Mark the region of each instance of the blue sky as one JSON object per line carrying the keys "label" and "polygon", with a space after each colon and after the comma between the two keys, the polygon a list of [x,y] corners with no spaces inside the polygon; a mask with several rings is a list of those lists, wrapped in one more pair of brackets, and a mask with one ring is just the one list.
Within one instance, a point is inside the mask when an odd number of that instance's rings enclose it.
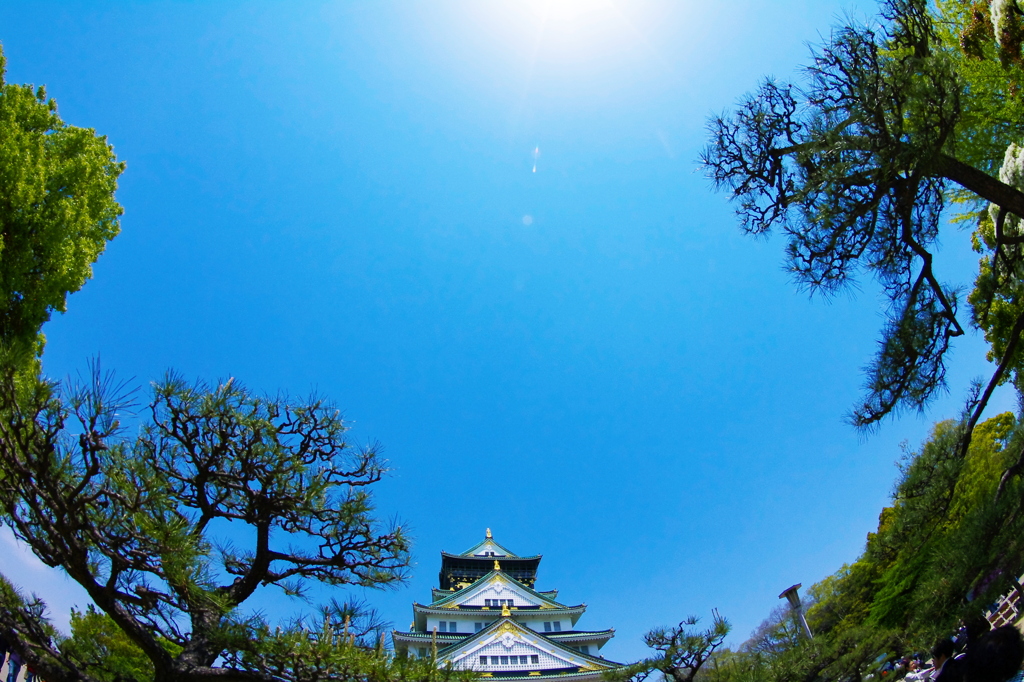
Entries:
{"label": "blue sky", "polygon": [[[954,415],[969,379],[985,371],[983,343],[968,337],[955,350],[950,394],[925,415],[904,417],[865,437],[842,422],[857,397],[881,321],[871,283],[829,302],[800,293],[781,268],[781,243],[743,238],[725,196],[715,193],[696,165],[708,115],[728,108],[766,73],[788,78],[844,10],[867,16],[874,3],[809,0],[785,2],[467,2],[237,2],[3,3],[0,30],[10,82],[45,83],[66,121],[105,133],[128,166],[117,197],[125,207],[121,233],[95,267],[95,277],[46,328],[45,370],[57,378],[83,369],[89,356],[144,385],[171,367],[196,379],[237,378],[258,391],[327,394],[352,422],[355,442],[380,441],[395,471],[378,489],[379,513],[407,521],[416,539],[416,566],[407,587],[364,595],[400,628],[436,582],[440,550],[463,551],[489,528],[512,551],[544,554],[538,586],[591,607],[579,627],[619,631],[602,653],[616,661],[640,657],[644,631],[719,608],[741,642],[795,581],[810,585],[857,556],[889,496],[902,441],[919,444],[934,420]],[[77,593],[16,550],[0,553],[0,571],[50,597],[58,623]],[[965,233],[947,230],[940,262],[948,280],[968,283],[974,262]],[[286,617],[299,606],[272,598],[265,608]]]}

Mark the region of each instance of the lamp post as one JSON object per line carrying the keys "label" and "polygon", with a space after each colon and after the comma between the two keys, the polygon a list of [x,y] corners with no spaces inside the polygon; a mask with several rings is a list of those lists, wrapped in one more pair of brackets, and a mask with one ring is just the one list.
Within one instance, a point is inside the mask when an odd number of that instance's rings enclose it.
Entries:
{"label": "lamp post", "polygon": [[809,627],[803,612],[802,605],[798,592],[802,584],[796,584],[783,591],[779,596],[780,599],[786,598],[797,615],[799,621],[808,639],[812,639],[813,635]]}

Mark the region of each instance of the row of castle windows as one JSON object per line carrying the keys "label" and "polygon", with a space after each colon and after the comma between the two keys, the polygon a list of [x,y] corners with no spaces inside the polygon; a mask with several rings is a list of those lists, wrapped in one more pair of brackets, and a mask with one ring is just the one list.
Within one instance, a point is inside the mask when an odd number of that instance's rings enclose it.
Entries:
{"label": "row of castle windows", "polygon": [[485,607],[499,607],[507,605],[510,608],[515,606],[513,599],[485,599]]}
{"label": "row of castle windows", "polygon": [[[454,633],[458,632],[456,621],[439,621],[438,628],[438,632],[443,633]],[[561,622],[555,621],[553,622],[543,622],[544,632],[562,632]],[[474,622],[474,632],[478,632],[484,627],[484,623],[480,622]]]}
{"label": "row of castle windows", "polygon": [[490,656],[480,655],[480,664],[487,665],[490,658],[490,665],[525,665],[530,663],[535,664],[539,664],[539,655],[530,655],[529,658],[525,655],[519,656]]}

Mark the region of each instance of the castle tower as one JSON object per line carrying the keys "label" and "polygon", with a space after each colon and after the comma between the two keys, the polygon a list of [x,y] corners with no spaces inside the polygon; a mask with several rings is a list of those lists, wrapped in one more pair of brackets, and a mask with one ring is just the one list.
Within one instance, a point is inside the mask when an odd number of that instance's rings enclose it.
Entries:
{"label": "castle tower", "polygon": [[393,641],[397,654],[423,658],[434,657],[439,666],[451,663],[456,669],[472,669],[487,677],[511,678],[566,677],[582,681],[598,680],[602,672],[620,666],[599,656],[599,649],[614,636],[614,630],[586,631],[575,629],[576,623],[586,609],[586,605],[567,606],[557,601],[557,590],[538,592],[534,587],[541,555],[520,557],[499,544],[488,529],[485,539],[461,554],[441,553],[442,561],[438,589],[433,590],[429,605],[413,603],[414,620],[409,632],[393,631]]}

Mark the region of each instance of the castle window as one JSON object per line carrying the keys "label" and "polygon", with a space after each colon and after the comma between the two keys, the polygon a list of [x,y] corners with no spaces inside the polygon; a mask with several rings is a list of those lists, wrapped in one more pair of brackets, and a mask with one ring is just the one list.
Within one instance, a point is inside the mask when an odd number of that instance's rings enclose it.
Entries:
{"label": "castle window", "polygon": [[439,632],[443,633],[447,632],[447,622],[445,621],[440,621],[439,624]]}
{"label": "castle window", "polygon": [[557,621],[553,622],[553,627],[555,632],[560,632],[561,630],[561,625],[560,621]]}
{"label": "castle window", "polygon": [[499,663],[499,657],[497,656],[491,656],[491,664],[494,665],[498,665]]}
{"label": "castle window", "polygon": [[583,645],[579,648],[581,653],[589,655],[589,649],[587,645]]}
{"label": "castle window", "polygon": [[475,622],[474,625],[474,632],[479,632],[483,627],[483,623],[479,622]]}
{"label": "castle window", "polygon": [[544,622],[543,624],[545,633],[546,632],[550,632],[552,631],[551,622]]}
{"label": "castle window", "polygon": [[530,655],[530,659],[532,664],[539,664],[539,655]]}
{"label": "castle window", "polygon": [[449,633],[453,633],[457,632],[457,622],[449,622]]}
{"label": "castle window", "polygon": [[427,654],[427,649],[422,647],[418,649],[419,657],[422,658],[426,658]]}
{"label": "castle window", "polygon": [[483,655],[481,656],[480,657],[480,661],[481,665],[487,665],[488,661],[488,657]]}
{"label": "castle window", "polygon": [[508,656],[502,656],[500,657],[501,661],[501,665],[508,665]]}

